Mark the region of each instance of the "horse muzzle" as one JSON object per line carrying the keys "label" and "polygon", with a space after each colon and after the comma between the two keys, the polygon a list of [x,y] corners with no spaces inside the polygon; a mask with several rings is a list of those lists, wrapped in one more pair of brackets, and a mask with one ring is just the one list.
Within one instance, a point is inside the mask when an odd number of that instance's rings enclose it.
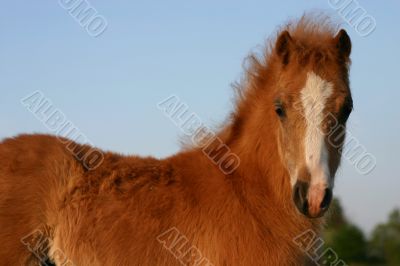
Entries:
{"label": "horse muzzle", "polygon": [[323,216],[328,209],[332,200],[332,190],[322,185],[312,185],[311,187],[309,182],[301,181],[297,181],[293,189],[293,198],[295,205],[300,212],[306,216],[310,218],[317,218]]}

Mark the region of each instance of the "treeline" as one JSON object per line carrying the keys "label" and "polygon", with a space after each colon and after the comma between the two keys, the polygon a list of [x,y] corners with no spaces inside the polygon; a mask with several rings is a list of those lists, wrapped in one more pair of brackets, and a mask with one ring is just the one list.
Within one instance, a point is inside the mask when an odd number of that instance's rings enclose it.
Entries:
{"label": "treeline", "polygon": [[323,233],[324,240],[326,246],[332,248],[336,253],[338,257],[344,261],[350,266],[384,265],[391,266],[400,266],[400,210],[396,209],[391,212],[386,223],[377,225],[368,239],[361,230],[346,218],[339,200],[335,199],[332,204],[330,213],[328,217],[326,228]]}

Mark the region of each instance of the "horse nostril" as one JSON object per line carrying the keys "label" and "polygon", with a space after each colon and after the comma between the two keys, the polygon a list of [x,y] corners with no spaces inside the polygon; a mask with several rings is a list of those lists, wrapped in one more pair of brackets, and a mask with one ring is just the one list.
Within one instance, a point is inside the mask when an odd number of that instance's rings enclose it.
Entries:
{"label": "horse nostril", "polygon": [[326,189],[325,190],[325,194],[323,199],[320,205],[320,207],[322,210],[326,210],[329,206],[332,199],[332,190],[328,188]]}
{"label": "horse nostril", "polygon": [[297,181],[294,187],[293,199],[296,206],[298,210],[302,213],[306,215],[308,214],[308,202],[307,198],[308,186],[309,186],[307,182],[299,181]]}

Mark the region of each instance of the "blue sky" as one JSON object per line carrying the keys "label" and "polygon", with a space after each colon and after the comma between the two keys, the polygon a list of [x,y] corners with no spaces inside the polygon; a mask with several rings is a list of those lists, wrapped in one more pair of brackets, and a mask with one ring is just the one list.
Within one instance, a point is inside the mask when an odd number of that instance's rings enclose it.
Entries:
{"label": "blue sky", "polygon": [[180,130],[157,109],[157,103],[172,94],[177,95],[209,125],[217,125],[225,119],[232,107],[233,94],[230,85],[240,77],[245,56],[263,45],[266,38],[289,18],[297,18],[306,11],[323,10],[343,23],[353,41],[351,80],[355,109],[349,122],[349,130],[377,160],[377,167],[368,175],[359,175],[353,165],[345,161],[336,179],[336,195],[342,200],[348,216],[368,233],[376,223],[385,221],[389,211],[395,207],[400,207],[400,180],[398,162],[400,123],[399,99],[400,93],[398,82],[400,56],[399,1],[359,1],[360,5],[376,20],[376,30],[367,37],[362,37],[333,10],[327,0],[297,1],[127,1],[90,1],[91,5],[107,20],[108,26],[104,33],[96,38],[91,37],[57,1],[26,1],[14,0],[3,3],[0,12],[0,88],[1,92],[0,105],[1,138],[25,132],[51,132],[20,104],[20,99],[36,90],[41,90],[95,145],[105,149],[125,153],[162,157],[178,152]]}

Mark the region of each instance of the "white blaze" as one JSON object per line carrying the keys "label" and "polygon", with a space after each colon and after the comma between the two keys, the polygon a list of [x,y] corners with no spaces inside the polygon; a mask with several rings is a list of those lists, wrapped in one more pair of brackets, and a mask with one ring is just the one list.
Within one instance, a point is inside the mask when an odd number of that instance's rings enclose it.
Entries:
{"label": "white blaze", "polygon": [[301,92],[301,97],[306,123],[306,131],[304,144],[305,146],[305,156],[307,168],[311,174],[311,185],[331,186],[330,177],[329,179],[328,153],[324,139],[324,135],[321,126],[322,121],[324,116],[323,113],[327,99],[329,98],[333,90],[333,85],[320,77],[313,72],[309,72],[307,75],[307,80],[305,86]]}

